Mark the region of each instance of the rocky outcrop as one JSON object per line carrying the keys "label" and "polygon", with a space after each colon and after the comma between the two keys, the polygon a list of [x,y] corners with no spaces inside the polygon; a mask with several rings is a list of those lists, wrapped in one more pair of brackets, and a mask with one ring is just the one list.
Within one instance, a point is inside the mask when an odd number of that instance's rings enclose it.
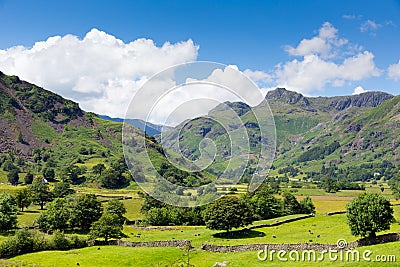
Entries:
{"label": "rocky outcrop", "polygon": [[380,92],[368,92],[357,95],[348,96],[332,97],[328,107],[330,107],[340,111],[352,107],[357,107],[361,108],[368,107],[374,107],[378,106],[387,100],[388,100],[394,97],[388,93]]}
{"label": "rocky outcrop", "polygon": [[301,94],[291,91],[287,90],[284,88],[278,88],[276,89],[268,92],[266,96],[266,100],[273,100],[283,102],[289,104],[296,104],[302,107],[309,107],[310,103],[308,99]]}

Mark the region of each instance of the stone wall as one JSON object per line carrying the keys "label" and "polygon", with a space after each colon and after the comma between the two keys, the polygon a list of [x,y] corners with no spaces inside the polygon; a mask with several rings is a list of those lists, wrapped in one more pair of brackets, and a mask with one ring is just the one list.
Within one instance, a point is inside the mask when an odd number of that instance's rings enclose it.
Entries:
{"label": "stone wall", "polygon": [[294,218],[292,218],[280,221],[276,221],[273,223],[267,224],[263,224],[251,226],[246,229],[254,229],[259,228],[270,227],[277,226],[283,224],[300,220],[312,217],[314,217],[314,214],[310,214],[308,215],[301,216]]}
{"label": "stone wall", "polygon": [[375,237],[365,238],[351,242],[347,243],[345,247],[341,248],[336,244],[329,244],[309,243],[287,244],[249,244],[245,245],[225,246],[207,244],[203,244],[201,248],[204,250],[212,252],[218,252],[222,253],[227,252],[239,252],[259,250],[273,250],[277,251],[281,250],[288,251],[296,251],[313,250],[317,251],[330,250],[344,250],[353,249],[357,247],[365,246],[384,243],[399,241],[400,239],[400,233],[392,233]]}
{"label": "stone wall", "polygon": [[189,246],[192,247],[191,245],[191,241],[189,240],[167,240],[159,241],[137,242],[133,242],[118,240],[111,240],[107,242],[103,241],[96,240],[90,244],[94,246],[113,245],[129,247],[177,247],[184,248]]}

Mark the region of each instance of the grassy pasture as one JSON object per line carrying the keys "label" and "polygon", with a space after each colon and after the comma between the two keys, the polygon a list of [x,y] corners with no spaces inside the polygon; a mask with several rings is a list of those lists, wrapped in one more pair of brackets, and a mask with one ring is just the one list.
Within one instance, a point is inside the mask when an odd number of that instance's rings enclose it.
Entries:
{"label": "grassy pasture", "polygon": [[[180,266],[188,261],[187,251],[177,248],[136,248],[107,246],[100,249],[96,247],[91,247],[78,250],[66,251],[53,251],[41,252],[19,256],[7,261],[0,262],[0,266],[10,266],[12,263],[15,266],[36,266],[77,266],[77,262],[82,266],[91,267],[126,266],[145,267],[150,266]],[[261,266],[398,266],[399,260],[397,256],[397,263],[382,263],[361,261],[359,262],[352,262],[330,261],[327,256],[323,262],[296,262],[290,261],[284,262],[278,261],[275,257],[273,262],[267,261],[261,261],[257,259],[257,251],[253,251],[233,253],[214,253],[198,250],[194,250],[189,253],[190,263],[197,267],[210,267],[216,262],[228,262],[227,266],[238,267]],[[400,242],[396,242],[386,244],[364,247],[358,249],[361,253],[367,249],[372,251],[373,255],[398,255],[398,249]]]}
{"label": "grassy pasture", "polygon": [[[200,250],[200,244],[205,243],[227,245],[258,243],[290,243],[307,242],[311,239],[320,243],[335,243],[340,238],[344,238],[349,242],[357,239],[351,235],[345,220],[345,215],[324,216],[320,215],[315,217],[285,224],[279,226],[256,229],[256,233],[263,233],[265,236],[254,236],[238,238],[217,238],[212,236],[217,231],[211,231],[201,227],[172,227],[168,230],[164,228],[156,230],[139,230],[132,227],[125,227],[124,232],[131,236],[127,240],[140,241],[182,239],[192,239],[195,249],[190,252],[190,263],[196,266],[211,266],[216,262],[228,261],[228,266],[270,266],[271,261],[258,261],[257,256],[257,251],[252,251],[236,253],[213,253]],[[179,248],[135,248],[111,246],[101,247],[92,247],[68,251],[48,251],[22,255],[0,263],[0,265],[9,266],[13,264],[23,266],[68,266],[77,266],[77,262],[81,266],[179,266],[187,261],[187,251]],[[281,262],[276,259],[272,262],[276,266],[319,266],[323,265],[340,266],[397,266],[393,263],[359,262],[348,263],[330,261],[327,256],[323,262]],[[400,242],[358,248],[361,253],[368,249],[372,251],[374,255],[396,255],[398,262],[400,258],[399,249]],[[382,233],[400,231],[399,223],[394,223],[391,230]],[[399,214],[399,208],[395,207],[396,213]],[[140,232],[141,238],[134,237]],[[200,233],[200,236],[194,237],[195,233]],[[316,234],[320,234],[320,238],[316,238]],[[275,234],[278,238],[271,238]],[[310,234],[308,230],[314,233]]]}

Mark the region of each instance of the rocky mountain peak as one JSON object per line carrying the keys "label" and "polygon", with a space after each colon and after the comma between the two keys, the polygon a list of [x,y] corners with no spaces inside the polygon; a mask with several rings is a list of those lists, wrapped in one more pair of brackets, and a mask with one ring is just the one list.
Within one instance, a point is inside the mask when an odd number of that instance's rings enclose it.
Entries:
{"label": "rocky mountain peak", "polygon": [[278,88],[276,89],[268,92],[266,96],[266,100],[273,100],[283,102],[289,104],[295,104],[299,105],[303,107],[306,107],[310,106],[308,99],[301,94],[293,91],[290,91],[284,88]]}

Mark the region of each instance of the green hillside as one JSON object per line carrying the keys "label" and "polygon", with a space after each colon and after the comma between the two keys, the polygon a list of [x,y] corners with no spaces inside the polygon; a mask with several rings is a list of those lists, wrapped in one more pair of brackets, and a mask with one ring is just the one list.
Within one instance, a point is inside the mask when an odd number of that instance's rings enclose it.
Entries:
{"label": "green hillside", "polygon": [[[386,93],[378,92],[369,92],[359,95],[331,97],[304,97],[303,95],[281,88],[268,92],[266,99],[273,113],[277,135],[277,142],[276,157],[274,161],[272,174],[289,166],[297,169],[304,173],[320,172],[322,167],[347,168],[355,167],[369,170],[369,177],[376,172],[382,172],[381,163],[386,160],[394,167],[398,166],[398,162],[400,150],[400,127],[399,96],[395,97]],[[218,154],[215,160],[214,166],[225,166],[230,156],[229,152],[230,148],[228,133],[222,131],[219,125],[205,118],[197,118],[168,132],[163,138],[174,137],[180,132],[180,149],[186,157],[195,160],[201,154],[198,148],[202,138],[210,138],[217,144]],[[248,133],[250,144],[250,149],[253,159],[247,169],[246,174],[251,174],[256,166],[259,150],[263,140],[260,135],[258,124],[252,111],[266,109],[262,105],[251,108],[242,103],[228,103],[228,106],[238,114]],[[209,117],[221,112],[222,106],[209,111]]]}
{"label": "green hillside", "polygon": [[[122,171],[122,177],[111,177],[105,186],[105,178],[95,174],[92,169],[95,165],[102,164],[109,169],[113,163],[121,161],[124,166],[122,146],[122,123],[104,120],[92,113],[81,110],[78,104],[37,86],[21,80],[16,76],[9,76],[0,72],[0,178],[4,183],[7,179],[6,175],[11,169],[16,168],[20,174],[20,183],[28,172],[37,175],[45,175],[46,170],[51,169],[56,175],[49,177],[56,180],[71,179],[73,183],[83,184],[87,186],[125,187],[134,182],[126,167]],[[138,138],[146,138],[147,151],[156,168],[160,168],[163,163],[166,169],[173,169],[166,159],[162,150],[153,138],[144,135],[142,131],[133,127],[130,127],[132,133]],[[132,169],[134,178],[143,179],[143,163],[139,160]],[[201,183],[213,178],[208,174],[193,174],[192,178]],[[182,176],[189,176],[186,172],[175,174]],[[187,181],[181,181],[183,185]],[[139,143],[139,139],[135,141]]]}

